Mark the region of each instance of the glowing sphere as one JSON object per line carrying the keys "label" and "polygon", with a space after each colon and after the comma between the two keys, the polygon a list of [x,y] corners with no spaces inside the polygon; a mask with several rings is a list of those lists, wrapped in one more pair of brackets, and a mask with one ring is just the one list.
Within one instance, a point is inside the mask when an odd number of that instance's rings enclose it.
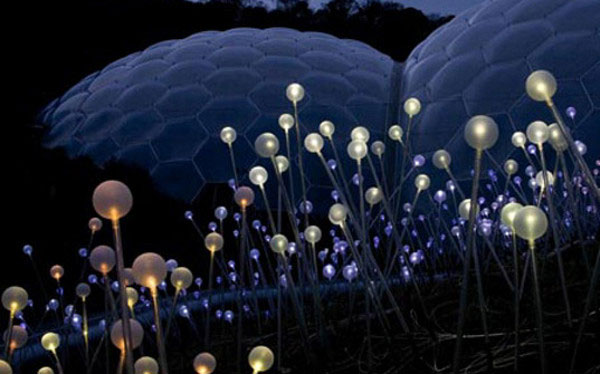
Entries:
{"label": "glowing sphere", "polygon": [[513,223],[516,234],[521,238],[531,242],[539,238],[545,234],[548,226],[548,221],[544,212],[535,206],[529,205],[520,209],[515,215]]}
{"label": "glowing sphere", "polygon": [[297,83],[293,83],[289,85],[288,85],[286,89],[286,97],[292,102],[296,103],[302,100],[304,96],[305,92],[303,87],[299,84]]}
{"label": "glowing sphere", "polygon": [[268,347],[264,346],[258,346],[253,348],[249,354],[248,359],[249,364],[255,372],[262,372],[266,371],[270,369],[274,362],[274,355],[272,351]]}
{"label": "glowing sphere", "polygon": [[404,109],[405,113],[409,115],[411,117],[418,114],[419,113],[421,109],[421,105],[420,101],[416,98],[408,98],[404,103]]}
{"label": "glowing sphere", "polygon": [[511,159],[509,159],[505,161],[504,166],[504,170],[509,176],[514,174],[517,173],[518,169],[518,164],[515,160]]}
{"label": "glowing sphere", "polygon": [[344,205],[338,203],[331,206],[328,215],[329,220],[334,224],[342,225],[345,220],[347,216],[347,210]]}
{"label": "glowing sphere", "polygon": [[388,130],[388,134],[389,138],[395,141],[401,141],[403,134],[403,129],[398,125],[392,125]]}
{"label": "glowing sphere", "polygon": [[554,123],[548,126],[549,133],[549,137],[548,139],[551,145],[555,151],[560,152],[566,151],[568,147],[568,143],[557,123]]}
{"label": "glowing sphere", "polygon": [[244,208],[252,204],[254,200],[255,196],[255,195],[252,189],[246,186],[241,186],[235,191],[234,195],[234,199],[237,204],[241,207]]}
{"label": "glowing sphere", "polygon": [[123,276],[124,284],[127,286],[132,285],[135,283],[135,279],[133,274],[133,270],[130,268],[124,268],[123,271],[122,278]]}
{"label": "glowing sphere", "polygon": [[223,128],[222,129],[220,133],[220,138],[223,143],[230,145],[237,139],[237,133],[235,129],[231,127],[228,126]]}
{"label": "glowing sphere", "polygon": [[523,206],[521,204],[514,202],[510,202],[503,207],[501,211],[501,220],[504,224],[512,229],[514,228],[514,220],[517,213]]}
{"label": "glowing sphere", "polygon": [[205,248],[209,250],[211,252],[215,252],[221,250],[224,244],[224,240],[221,234],[220,234],[216,232],[212,232],[206,236],[204,242]]}
{"label": "glowing sphere", "polygon": [[543,121],[534,121],[527,127],[526,132],[527,137],[532,144],[540,145],[547,141],[550,135],[548,127]]}
{"label": "glowing sphere", "polygon": [[464,130],[464,136],[467,143],[473,148],[479,150],[485,150],[491,148],[496,143],[499,134],[496,122],[488,116],[479,115],[471,118],[467,123]]}
{"label": "glowing sphere", "polygon": [[[471,199],[464,199],[459,205],[459,209],[458,207],[460,217],[465,220],[469,220],[470,211],[471,207]],[[479,206],[477,206],[476,216],[479,212]]]}
{"label": "glowing sphere", "polygon": [[381,190],[379,188],[375,187],[370,187],[365,193],[365,199],[369,205],[375,205],[379,203],[383,198],[383,194]]}
{"label": "glowing sphere", "polygon": [[0,374],[12,374],[13,372],[11,366],[5,361],[1,359],[0,360]]}
{"label": "glowing sphere", "polygon": [[102,227],[103,226],[102,222],[99,218],[95,217],[94,217],[89,220],[88,225],[89,229],[93,232],[99,231]]}
{"label": "glowing sphere", "polygon": [[54,351],[59,347],[60,343],[60,337],[58,334],[51,332],[47,332],[49,333],[44,334],[41,339],[41,344],[42,346],[45,350],[53,352]]}
{"label": "glowing sphere", "polygon": [[451,163],[451,157],[450,153],[445,150],[441,149],[434,153],[432,157],[432,161],[435,167],[439,169],[444,169],[448,168]]}
{"label": "glowing sphere", "polygon": [[170,280],[172,285],[177,289],[186,289],[192,284],[193,280],[193,274],[188,268],[184,267],[178,267],[171,273]]}
{"label": "glowing sphere", "polygon": [[279,172],[280,173],[282,173],[288,170],[289,166],[289,161],[286,156],[280,155],[279,155],[275,157],[276,164]]}
{"label": "glowing sphere", "polygon": [[[112,342],[114,346],[121,350],[125,350],[125,342],[123,336],[123,329],[122,320],[118,320],[112,325],[110,333],[111,342]],[[130,318],[129,322],[131,329],[131,344],[133,349],[138,348],[141,344],[143,340],[144,333],[143,328],[137,320]]]}
{"label": "glowing sphere", "polygon": [[311,225],[306,228],[304,232],[304,236],[306,241],[314,245],[316,243],[320,241],[322,237],[322,233],[320,228],[314,225]]}
{"label": "glowing sphere", "polygon": [[115,251],[111,248],[105,245],[100,245],[93,249],[89,257],[90,264],[92,268],[101,273],[106,274],[112,270],[116,263],[116,256]]}
{"label": "glowing sphere", "polygon": [[159,366],[157,362],[154,358],[148,356],[144,356],[137,359],[134,365],[134,370],[135,374],[159,374]]}
{"label": "glowing sphere", "polygon": [[557,88],[557,84],[556,80],[553,75],[549,72],[544,70],[537,70],[530,74],[526,81],[526,89],[527,93],[533,100],[538,101],[547,101],[551,99],[556,92]]}
{"label": "glowing sphere", "polygon": [[352,129],[350,136],[351,135],[351,140],[359,140],[365,142],[365,143],[369,141],[370,137],[370,133],[368,129],[362,126],[358,126]]}
{"label": "glowing sphere", "polygon": [[127,304],[130,308],[134,306],[137,302],[139,298],[139,296],[137,290],[132,287],[127,287],[126,290]]}
{"label": "glowing sphere", "polygon": [[314,153],[319,153],[322,149],[324,145],[324,141],[322,136],[320,134],[316,133],[312,133],[308,135],[307,135],[304,140],[304,146],[309,152]]}
{"label": "glowing sphere", "polygon": [[276,253],[283,254],[287,248],[288,246],[288,241],[286,237],[284,235],[280,234],[275,234],[271,239],[269,243],[271,250]]}
{"label": "glowing sphere", "polygon": [[[28,335],[27,330],[19,325],[14,325],[12,328],[12,332],[11,336],[10,347],[12,349],[16,349],[20,348],[24,346],[28,339]],[[6,330],[4,334],[3,339],[6,345],[8,335],[8,330]]]}
{"label": "glowing sphere", "polygon": [[327,138],[331,138],[335,131],[335,125],[330,121],[325,121],[321,122],[319,126],[319,131],[321,135]]}
{"label": "glowing sphere", "polygon": [[91,291],[91,290],[90,286],[86,283],[79,283],[76,287],[75,292],[76,290],[76,295],[80,298],[84,299],[88,297],[90,295]]}
{"label": "glowing sphere", "polygon": [[577,150],[582,156],[586,154],[587,152],[587,146],[582,141],[576,140],[574,142]]}
{"label": "glowing sphere", "polygon": [[43,367],[38,370],[37,374],[54,374],[53,368],[45,366],[47,367]]}
{"label": "glowing sphere", "polygon": [[279,149],[279,141],[275,135],[271,133],[267,132],[262,134],[257,137],[254,144],[256,153],[260,156],[265,158],[269,158],[276,155]]}
{"label": "glowing sphere", "polygon": [[254,185],[261,186],[265,184],[268,178],[268,173],[266,169],[264,167],[260,166],[255,166],[250,170],[249,175],[249,179]]}
{"label": "glowing sphere", "polygon": [[121,182],[114,180],[110,180],[102,183],[94,189],[93,198],[93,205],[97,213],[106,219],[117,220],[127,215],[131,208],[133,203],[133,198],[131,192],[127,186]]}
{"label": "glowing sphere", "polygon": [[[536,183],[540,188],[544,189],[546,188],[543,171],[539,171],[536,175],[535,179]],[[553,186],[555,181],[554,175],[550,171],[546,171],[546,178],[550,186]]]}
{"label": "glowing sphere", "polygon": [[279,115],[278,123],[281,128],[286,131],[288,131],[294,126],[295,120],[294,122],[294,117],[290,114],[286,113]]}
{"label": "glowing sphere", "polygon": [[149,252],[139,256],[134,260],[132,268],[136,283],[148,288],[153,289],[159,285],[165,278],[167,274],[167,269],[165,261],[161,256],[155,253]]}
{"label": "glowing sphere", "polygon": [[373,154],[381,158],[385,151],[385,144],[381,141],[376,141],[372,143],[370,149]]}
{"label": "glowing sphere", "polygon": [[430,179],[427,175],[423,174],[419,174],[415,179],[415,185],[418,190],[421,191],[428,189],[430,185]]}
{"label": "glowing sphere", "polygon": [[359,161],[366,156],[367,152],[367,146],[365,142],[360,140],[353,140],[348,144],[347,148],[347,152],[350,158]]}
{"label": "glowing sphere", "polygon": [[51,277],[57,280],[60,280],[64,274],[64,268],[60,265],[55,265],[50,268],[50,273]]}
{"label": "glowing sphere", "polygon": [[193,364],[195,370],[197,374],[211,374],[215,370],[217,363],[216,358],[211,354],[207,352],[199,353],[194,359]]}
{"label": "glowing sphere", "polygon": [[5,309],[14,313],[23,309],[27,304],[28,298],[28,294],[26,290],[20,287],[16,286],[11,286],[5,290],[2,294],[2,304]]}
{"label": "glowing sphere", "polygon": [[527,140],[527,136],[523,132],[519,131],[516,131],[511,138],[512,145],[518,148],[524,148],[525,145]]}

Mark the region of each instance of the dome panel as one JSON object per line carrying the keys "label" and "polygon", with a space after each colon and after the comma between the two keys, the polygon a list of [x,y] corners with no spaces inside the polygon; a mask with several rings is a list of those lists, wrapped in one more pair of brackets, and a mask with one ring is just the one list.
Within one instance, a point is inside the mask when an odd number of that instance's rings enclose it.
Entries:
{"label": "dome panel", "polygon": [[166,125],[160,134],[157,135],[152,141],[152,146],[155,150],[157,155],[161,161],[185,160],[186,159],[191,160],[205,140],[208,138],[208,134],[204,128],[200,125],[194,117],[183,119]]}
{"label": "dome panel", "polygon": [[177,196],[183,200],[190,201],[196,196],[205,182],[203,178],[195,167],[192,161],[174,161],[172,162],[160,162],[155,168],[152,173],[152,177],[156,180],[169,180],[173,182],[168,184],[159,183],[158,188],[165,193],[173,196]]}

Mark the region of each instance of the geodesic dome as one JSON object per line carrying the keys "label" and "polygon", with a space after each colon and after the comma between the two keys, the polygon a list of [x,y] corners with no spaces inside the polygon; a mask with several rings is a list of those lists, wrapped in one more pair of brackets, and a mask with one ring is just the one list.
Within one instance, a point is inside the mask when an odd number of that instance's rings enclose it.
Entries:
{"label": "geodesic dome", "polygon": [[43,143],[49,147],[65,147],[70,157],[89,156],[99,165],[114,160],[140,166],[149,172],[160,189],[174,197],[190,201],[196,196],[206,182],[227,182],[232,175],[227,146],[219,140],[219,131],[226,125],[234,127],[239,135],[234,147],[238,168],[244,172],[259,159],[253,149],[254,138],[266,131],[277,133],[283,146],[284,140],[277,121],[280,114],[292,111],[292,104],[285,98],[285,88],[292,82],[299,82],[306,88],[306,97],[298,104],[304,131],[317,131],[320,122],[328,118],[337,125],[337,132],[345,134],[358,123],[367,123],[383,131],[387,117],[394,62],[387,56],[360,42],[340,39],[321,33],[274,28],[264,30],[241,28],[222,32],[214,31],[201,32],[181,40],[164,41],[112,63],[100,71],[90,75],[50,105],[43,113],[42,120],[49,128]]}
{"label": "geodesic dome", "polygon": [[474,152],[465,152],[466,146],[463,137],[463,127],[470,117],[481,114],[491,115],[498,124],[501,133],[498,142],[488,153],[499,165],[515,150],[509,139],[515,130],[524,130],[533,120],[543,120],[549,123],[554,122],[545,105],[529,98],[525,91],[525,80],[532,71],[540,69],[551,71],[558,80],[558,92],[553,99],[562,112],[571,105],[578,112],[573,121],[565,117],[575,130],[573,135],[587,143],[589,152],[597,157],[600,152],[597,140],[600,136],[600,42],[600,2],[596,0],[498,0],[485,2],[468,10],[434,32],[412,52],[406,62],[402,78],[402,97],[416,96],[424,104],[421,114],[415,118],[412,141],[414,149],[425,154],[444,148],[453,155],[453,167],[459,178],[468,178]]}

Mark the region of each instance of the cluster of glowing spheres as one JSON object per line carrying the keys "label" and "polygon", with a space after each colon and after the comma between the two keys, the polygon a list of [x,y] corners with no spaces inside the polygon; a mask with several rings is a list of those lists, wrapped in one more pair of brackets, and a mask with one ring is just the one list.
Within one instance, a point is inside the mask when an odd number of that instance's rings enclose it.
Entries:
{"label": "cluster of glowing spheres", "polygon": [[543,121],[534,121],[527,127],[526,132],[527,137],[530,142],[535,144],[539,146],[546,142],[550,135],[548,127]]}
{"label": "cluster of glowing spheres", "polygon": [[205,238],[204,242],[205,248],[211,252],[215,252],[221,250],[224,244],[224,240],[221,234],[220,234],[216,232],[213,232],[208,234]]}
{"label": "cluster of glowing spheres", "polygon": [[193,364],[195,370],[197,374],[209,374],[213,373],[216,367],[217,363],[216,358],[211,354],[207,352],[199,353],[194,359]]}
{"label": "cluster of glowing spheres", "polygon": [[545,234],[548,226],[548,221],[544,212],[536,206],[529,205],[519,209],[514,218],[513,222],[515,233],[521,238],[527,240],[531,243]]}
{"label": "cluster of glowing spheres", "polygon": [[267,171],[264,167],[260,166],[255,166],[250,170],[249,174],[249,178],[251,182],[255,185],[260,186],[262,186],[267,182],[268,178],[268,173]]}
{"label": "cluster of glowing spheres", "polygon": [[59,347],[60,343],[60,337],[57,333],[51,332],[47,332],[49,333],[44,334],[41,339],[41,344],[44,349],[51,352],[55,352],[58,347]]}
{"label": "cluster of glowing spheres", "polygon": [[479,151],[485,150],[491,148],[497,141],[499,134],[498,127],[496,123],[491,117],[480,115],[471,118],[467,123],[464,130],[464,136],[467,143],[473,148]]}
{"label": "cluster of glowing spheres", "polygon": [[310,133],[310,134],[306,136],[304,142],[304,146],[309,152],[314,153],[320,153],[324,145],[324,141],[322,136],[320,134],[316,133]]}
{"label": "cluster of glowing spheres", "polygon": [[549,72],[544,70],[537,70],[530,74],[526,81],[526,89],[527,93],[533,100],[538,101],[549,101],[553,97],[556,92],[557,88],[557,84],[556,80],[553,75]]}
{"label": "cluster of glowing spheres", "polygon": [[113,180],[102,182],[94,191],[93,196],[93,204],[94,208],[99,215],[107,219],[113,220],[117,220],[128,214],[133,204],[133,198],[130,190],[126,185],[119,181]]}
{"label": "cluster of glowing spheres", "polygon": [[[112,325],[110,333],[110,338],[113,345],[119,349],[123,351],[125,348],[124,329],[122,320],[118,320]],[[129,321],[131,337],[131,341],[132,349],[138,348],[141,344],[143,340],[144,335],[144,331],[142,326],[136,319],[130,318]]]}
{"label": "cluster of glowing spheres", "polygon": [[445,150],[441,149],[434,153],[432,157],[432,161],[435,167],[439,169],[446,169],[450,166],[451,162],[451,157],[450,153]]}
{"label": "cluster of glowing spheres", "polygon": [[135,374],[159,374],[159,366],[157,362],[154,358],[147,356],[143,356],[136,360],[134,366],[134,370]]}
{"label": "cluster of glowing spheres", "polygon": [[171,272],[170,280],[172,285],[178,290],[184,290],[190,287],[193,281],[193,274],[188,268],[184,267],[178,267]]}
{"label": "cluster of glowing spheres", "polygon": [[160,255],[152,252],[148,252],[139,256],[134,260],[132,268],[135,282],[150,289],[155,289],[165,278],[167,274],[167,269],[165,261]]}
{"label": "cluster of glowing spheres", "polygon": [[28,294],[26,290],[20,287],[16,286],[11,286],[4,291],[1,298],[2,304],[4,308],[12,313],[22,310],[27,304],[28,298]]}
{"label": "cluster of glowing spheres", "polygon": [[304,98],[305,92],[304,88],[299,84],[297,83],[290,83],[286,89],[286,96],[288,99],[294,103],[296,103],[300,101]]}
{"label": "cluster of glowing spheres", "polygon": [[430,178],[425,174],[419,174],[415,179],[415,187],[416,187],[418,191],[423,191],[428,189],[430,185]]}
{"label": "cluster of glowing spheres", "polygon": [[344,222],[347,216],[347,210],[345,206],[341,204],[337,203],[330,207],[329,214],[328,212],[328,217],[331,223],[338,225],[342,225]]}
{"label": "cluster of glowing spheres", "polygon": [[280,234],[275,234],[271,239],[269,243],[270,247],[272,251],[279,254],[283,254],[288,247],[288,240],[284,235]]}
{"label": "cluster of glowing spheres", "polygon": [[253,348],[249,354],[248,358],[249,366],[253,369],[255,373],[263,372],[269,370],[272,366],[274,362],[274,355],[272,351],[268,347],[264,346],[258,346]]}
{"label": "cluster of glowing spheres", "polygon": [[112,270],[116,263],[116,256],[115,251],[111,248],[105,245],[100,245],[95,248],[91,251],[89,258],[90,264],[93,269],[105,275]]}
{"label": "cluster of glowing spheres", "polygon": [[255,195],[252,189],[246,186],[241,186],[235,191],[234,195],[234,199],[237,205],[244,209],[248,206],[252,205],[255,199]]}
{"label": "cluster of glowing spheres", "polygon": [[222,129],[220,133],[220,138],[222,142],[228,145],[230,145],[234,143],[237,138],[237,133],[235,129],[231,127],[227,126],[223,128]]}
{"label": "cluster of glowing spheres", "polygon": [[331,121],[325,120],[320,123],[319,127],[319,131],[322,136],[331,139],[335,131],[335,126]]}

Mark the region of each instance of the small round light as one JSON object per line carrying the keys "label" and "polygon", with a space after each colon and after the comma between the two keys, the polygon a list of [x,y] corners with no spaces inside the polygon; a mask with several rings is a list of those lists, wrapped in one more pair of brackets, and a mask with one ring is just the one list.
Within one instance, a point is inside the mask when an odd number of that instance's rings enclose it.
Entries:
{"label": "small round light", "polygon": [[382,201],[383,197],[383,195],[380,189],[376,187],[370,187],[365,193],[365,199],[369,205],[375,205]]}
{"label": "small round light", "polygon": [[338,224],[338,225],[342,224],[345,220],[347,215],[347,211],[344,205],[338,203],[331,206],[329,212],[328,217],[330,221],[334,224]]}
{"label": "small round light", "polygon": [[224,244],[224,240],[220,233],[214,232],[212,232],[206,236],[204,242],[205,248],[209,250],[211,252],[215,252],[221,250]]}
{"label": "small round light", "polygon": [[481,151],[491,148],[496,142],[498,138],[498,127],[495,121],[491,117],[480,115],[471,118],[467,123],[464,130],[464,136],[467,143],[473,148]]}
{"label": "small round light", "polygon": [[291,114],[285,113],[279,116],[278,123],[279,125],[283,130],[288,131],[294,126],[295,120],[294,122],[294,118]]}
{"label": "small round light", "polygon": [[315,244],[320,241],[322,237],[322,233],[319,227],[314,225],[311,225],[306,228],[304,232],[304,236],[307,242],[308,242],[314,245]]}
{"label": "small round light", "polygon": [[264,185],[268,179],[268,173],[266,169],[264,167],[260,166],[255,166],[250,170],[249,174],[249,178],[251,182],[255,185],[260,186]]}
{"label": "small round light", "polygon": [[64,274],[64,268],[60,265],[55,265],[50,268],[50,276],[58,281],[59,280],[61,279]]}
{"label": "small round light", "polygon": [[403,129],[398,125],[392,125],[388,130],[388,134],[389,138],[395,141],[401,141],[403,134]]}
{"label": "small round light", "polygon": [[516,161],[512,159],[508,159],[504,164],[504,170],[509,176],[514,174],[517,173],[519,167],[517,162]]}
{"label": "small round light", "polygon": [[[469,220],[470,211],[471,207],[471,199],[464,199],[459,205],[459,214],[461,218],[465,220]],[[475,214],[477,215],[479,212],[479,206],[477,206],[477,210]]]}
{"label": "small round light", "polygon": [[275,157],[276,165],[279,172],[279,173],[283,173],[288,170],[289,166],[289,161],[286,156],[280,155],[279,155]]}
{"label": "small round light", "polygon": [[76,295],[80,298],[84,299],[88,297],[90,295],[91,291],[91,290],[90,286],[86,283],[82,283],[84,282],[80,283],[76,286]]}
{"label": "small round light", "polygon": [[257,373],[266,371],[270,369],[274,362],[274,355],[272,351],[268,347],[264,346],[258,346],[253,348],[249,354],[248,359],[249,364],[253,370]]}
{"label": "small round light", "polygon": [[304,97],[305,92],[303,87],[300,84],[296,83],[291,83],[286,89],[286,97],[292,102],[296,103],[302,100]]}
{"label": "small round light", "polygon": [[319,131],[321,135],[325,137],[330,139],[334,133],[335,131],[335,125],[330,121],[325,121],[321,122],[319,126]]}
{"label": "small round light", "polygon": [[535,206],[528,205],[522,208],[515,215],[513,223],[516,234],[521,238],[529,241],[533,241],[539,238],[545,234],[548,226],[548,221],[544,212]]}
{"label": "small round light", "polygon": [[[540,188],[544,189],[546,188],[543,171],[539,171],[536,175],[535,179],[537,186],[540,186]],[[548,181],[549,186],[553,186],[555,181],[554,175],[550,171],[546,171],[546,178]]]}
{"label": "small round light", "polygon": [[166,264],[164,260],[159,254],[148,252],[139,256],[134,260],[132,268],[135,280],[138,284],[151,289],[155,288],[166,278],[167,272]]}
{"label": "small round light", "polygon": [[90,264],[93,269],[105,275],[112,270],[116,263],[116,256],[115,251],[111,248],[105,245],[100,245],[93,249],[89,257]]}
{"label": "small round light", "polygon": [[139,295],[137,291],[137,290],[132,287],[127,287],[126,289],[127,305],[131,308],[137,303],[139,299]]}
{"label": "small round light", "polygon": [[381,141],[376,141],[372,143],[370,147],[371,152],[378,157],[382,157],[385,151],[385,144]]}
{"label": "small round light", "polygon": [[549,130],[547,125],[542,121],[534,121],[527,127],[526,132],[527,137],[532,144],[540,145],[547,141],[549,137]]}
{"label": "small round light", "polygon": [[405,113],[412,117],[413,116],[417,115],[420,111],[421,109],[421,105],[420,101],[416,98],[410,98],[405,101],[404,105],[404,109]]}
{"label": "small round light", "polygon": [[271,250],[276,253],[283,254],[287,248],[288,246],[288,241],[286,237],[284,235],[280,234],[275,234],[271,239],[269,243]]}
{"label": "small round light", "polygon": [[439,169],[447,169],[449,166],[451,162],[451,157],[450,153],[445,150],[441,149],[434,153],[432,157],[432,161],[435,167]]}
{"label": "small round light", "polygon": [[184,290],[191,286],[193,279],[193,274],[188,268],[184,267],[178,267],[171,273],[170,280],[171,284],[178,290]]}
{"label": "small round light", "polygon": [[113,180],[102,182],[94,191],[93,196],[93,205],[97,213],[106,219],[117,220],[127,215],[131,208],[133,203],[133,198],[131,192],[127,186],[121,182]]}
{"label": "small round light", "polygon": [[525,144],[527,140],[527,136],[523,132],[519,131],[517,131],[512,135],[511,140],[512,144],[517,148],[524,148]]}
{"label": "small round light", "polygon": [[231,127],[227,126],[223,128],[222,129],[220,133],[220,138],[223,143],[230,145],[236,141],[237,137],[237,133],[235,129]]}
{"label": "small round light", "polygon": [[348,144],[347,148],[347,152],[350,158],[359,161],[366,156],[367,152],[367,147],[366,143],[360,140],[353,140]]}
{"label": "small round light", "polygon": [[[125,342],[123,336],[123,329],[122,320],[118,320],[112,325],[110,335],[111,341],[114,346],[121,350],[125,350]],[[143,339],[144,333],[143,329],[141,325],[136,319],[130,318],[129,321],[131,336],[131,341],[132,349],[138,348],[141,344]]]}
{"label": "small round light", "polygon": [[415,187],[420,191],[426,190],[429,188],[430,184],[430,178],[425,174],[419,174],[415,179]]}
{"label": "small round light", "polygon": [[144,356],[137,359],[134,365],[134,370],[135,374],[159,374],[159,366],[157,362],[154,358],[148,356]]}
{"label": "small round light", "polygon": [[51,332],[47,332],[49,333],[44,334],[41,339],[41,344],[44,349],[48,351],[54,352],[59,346],[60,344],[60,338],[58,334]]}
{"label": "small round light", "polygon": [[350,135],[352,140],[359,140],[365,142],[365,143],[369,141],[370,137],[370,133],[368,129],[362,126],[357,126],[352,130]]}
{"label": "small round light", "polygon": [[195,370],[197,374],[209,374],[213,373],[216,367],[217,363],[216,358],[211,354],[207,352],[199,353],[194,359],[193,364]]}
{"label": "small round light", "polygon": [[95,232],[99,231],[102,227],[103,226],[102,222],[99,218],[95,217],[94,217],[89,220],[88,225],[89,229],[93,232]]}
{"label": "small round light", "polygon": [[269,158],[276,155],[279,149],[279,141],[275,135],[271,133],[267,132],[262,134],[257,137],[254,144],[255,150],[260,157]]}
{"label": "small round light", "polygon": [[[548,139],[551,145],[556,152],[564,152],[568,147],[568,143],[557,123],[554,123],[548,126],[549,133],[549,137]],[[565,130],[568,131],[568,129]]]}
{"label": "small round light", "polygon": [[305,137],[304,141],[304,145],[307,150],[312,153],[319,153],[322,149],[324,145],[324,141],[321,135],[317,133],[310,133]]}
{"label": "small round light", "polygon": [[514,229],[514,219],[518,211],[523,207],[521,204],[514,202],[510,202],[503,207],[501,211],[501,220],[504,224],[512,229]]}
{"label": "small round light", "polygon": [[544,70],[537,70],[530,74],[526,81],[526,90],[528,94],[533,100],[538,101],[549,101],[553,96],[556,92],[557,88],[557,84],[556,80],[553,75],[549,72]]}
{"label": "small round light", "polygon": [[245,208],[253,203],[255,196],[255,195],[252,189],[246,186],[242,186],[237,189],[234,194],[234,199],[236,203],[239,207]]}

